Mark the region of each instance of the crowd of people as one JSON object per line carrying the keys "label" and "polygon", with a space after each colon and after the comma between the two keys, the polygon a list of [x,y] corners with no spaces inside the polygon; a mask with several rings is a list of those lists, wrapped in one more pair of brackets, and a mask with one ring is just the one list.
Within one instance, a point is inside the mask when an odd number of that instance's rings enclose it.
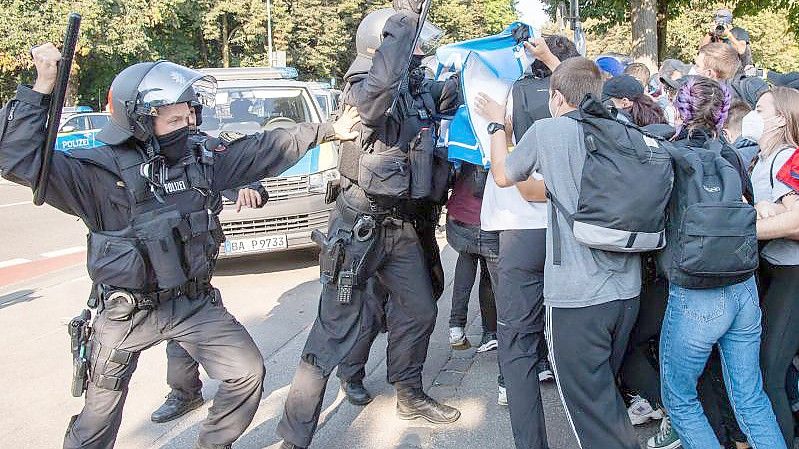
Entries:
{"label": "crowd of people", "polygon": [[[755,74],[746,31],[732,27],[732,13],[720,9],[692,64],[667,59],[653,76],[646,64],[598,61],[581,58],[567,38],[553,35],[525,45],[538,60],[516,84],[506,106],[484,94],[477,101],[477,113],[502,126],[492,134],[491,165],[482,194],[482,231],[499,232],[498,272],[491,302],[481,287],[480,308],[496,310],[501,383],[498,402],[508,404],[517,448],[547,448],[536,376],[551,366],[572,429],[582,448],[639,448],[633,426],[661,419],[660,431],[646,442],[649,449],[768,448],[793,447],[798,409],[795,358],[799,349],[796,315],[799,213],[794,206],[798,187],[780,173],[796,173],[795,153],[799,147],[799,92],[788,85],[793,75]],[[637,254],[603,251],[577,241],[574,219],[544,205],[558,200],[574,213],[580,206],[587,138],[579,119],[587,95],[600,98],[612,118],[666,144],[674,161],[674,183],[669,200],[664,249]],[[472,287],[474,272],[463,263],[474,256],[462,239],[449,236],[464,204],[457,186],[447,226],[449,242],[459,253],[454,290]],[[706,209],[696,215],[699,196],[689,188],[696,170],[704,170],[701,186],[709,192],[732,191],[723,195],[731,208],[720,214]],[[457,349],[462,341],[462,322],[454,319],[463,294],[453,294],[452,345]],[[729,271],[715,277],[713,259],[731,259]],[[484,334],[480,349],[495,335],[483,312]],[[468,182],[474,182],[469,168],[460,170]],[[713,167],[723,167],[727,173],[716,175]],[[739,220],[739,209],[749,214]]]}

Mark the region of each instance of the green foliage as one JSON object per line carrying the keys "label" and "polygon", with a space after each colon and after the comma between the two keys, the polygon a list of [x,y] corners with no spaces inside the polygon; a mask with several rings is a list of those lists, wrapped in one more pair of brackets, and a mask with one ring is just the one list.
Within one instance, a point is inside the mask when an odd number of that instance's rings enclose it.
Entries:
{"label": "green foliage", "polygon": [[[748,31],[750,35],[753,57],[757,65],[782,72],[799,70],[799,51],[798,42],[786,11],[759,10],[755,14],[745,15],[746,10],[742,10],[740,15],[736,17],[734,23]],[[710,28],[714,11],[722,5],[708,3],[701,7],[686,7],[678,14],[669,18],[666,48],[666,57],[679,59],[688,62],[692,62],[704,33]],[[622,23],[606,31],[602,22],[597,19],[588,19],[586,23],[588,47],[588,54],[593,56],[606,52],[615,52],[629,54],[631,47],[631,26],[629,22]]]}
{"label": "green foliage", "polygon": [[[0,44],[0,101],[12,97],[17,82],[32,82],[33,68],[28,52],[32,46],[49,41],[61,45],[67,12],[76,11],[84,15],[72,79],[71,101],[96,107],[104,106],[106,92],[115,74],[128,65],[139,61],[165,59],[193,67],[268,65],[266,0],[0,0],[0,23],[6,24]],[[362,17],[373,10],[391,5],[390,0],[271,0],[274,50],[286,51],[289,65],[296,66],[304,79],[340,78],[346,71],[355,54],[355,32]],[[447,42],[498,32],[515,19],[512,0],[434,0],[430,19],[447,31]]]}

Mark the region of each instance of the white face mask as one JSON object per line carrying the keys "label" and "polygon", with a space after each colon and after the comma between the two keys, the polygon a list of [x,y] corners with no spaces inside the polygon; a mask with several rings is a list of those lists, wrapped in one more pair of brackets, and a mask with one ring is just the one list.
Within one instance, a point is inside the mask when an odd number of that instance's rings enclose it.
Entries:
{"label": "white face mask", "polygon": [[745,115],[742,120],[742,128],[741,137],[752,141],[757,142],[762,136],[764,132],[765,124],[763,119],[757,111],[753,110]]}
{"label": "white face mask", "polygon": [[664,108],[664,112],[666,116],[667,122],[670,126],[675,127],[676,121],[677,111],[674,105],[670,103]]}
{"label": "white face mask", "polygon": [[693,76],[700,75],[700,74],[696,66],[692,66],[689,72],[688,71],[688,75]]}

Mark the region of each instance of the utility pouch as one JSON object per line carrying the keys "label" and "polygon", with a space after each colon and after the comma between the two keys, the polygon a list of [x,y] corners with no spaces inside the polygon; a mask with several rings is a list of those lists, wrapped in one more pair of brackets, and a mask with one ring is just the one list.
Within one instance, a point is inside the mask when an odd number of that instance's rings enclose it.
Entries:
{"label": "utility pouch", "polygon": [[452,171],[448,158],[448,152],[447,147],[436,147],[434,153],[432,175],[432,187],[429,199],[437,204],[445,204],[447,199],[447,195],[451,182]]}
{"label": "utility pouch", "polygon": [[132,293],[122,290],[114,290],[105,294],[103,300],[105,317],[113,321],[127,321],[132,317],[136,310],[136,300]]}
{"label": "utility pouch", "polygon": [[383,196],[395,198],[408,198],[411,181],[410,165],[406,156],[392,156],[373,153],[361,154],[358,177],[358,184],[368,195]]}
{"label": "utility pouch", "polygon": [[341,192],[341,183],[340,179],[336,179],[331,181],[327,183],[325,197],[325,204],[331,204],[335,202]]}
{"label": "utility pouch", "polygon": [[218,222],[210,211],[206,210],[190,213],[186,219],[188,229],[180,229],[187,234],[182,236],[184,258],[188,278],[196,278],[208,275],[210,271],[210,262],[220,243],[217,243],[214,232],[218,227]]}
{"label": "utility pouch", "polygon": [[94,283],[110,285],[122,288],[137,290],[143,289],[146,285],[148,280],[146,260],[140,249],[136,238],[121,236],[130,234],[130,229],[117,232],[89,232],[87,239],[87,268],[90,276]]}
{"label": "utility pouch", "polygon": [[409,153],[411,177],[410,193],[411,199],[426,199],[430,197],[432,192],[433,172],[434,144],[430,127],[422,128],[414,144],[410,149]]}
{"label": "utility pouch", "polygon": [[181,230],[183,220],[178,210],[174,208],[167,208],[146,213],[139,216],[134,224],[134,229],[139,239],[146,248],[152,268],[156,276],[159,289],[169,289],[177,287],[186,283],[188,279],[183,264],[183,253],[180,240],[186,236],[185,224]]}

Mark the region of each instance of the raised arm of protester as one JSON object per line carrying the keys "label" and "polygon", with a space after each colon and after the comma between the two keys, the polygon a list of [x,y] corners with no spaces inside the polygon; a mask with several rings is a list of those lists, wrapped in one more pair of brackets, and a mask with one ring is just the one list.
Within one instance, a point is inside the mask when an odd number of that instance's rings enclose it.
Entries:
{"label": "raised arm of protester", "polygon": [[556,55],[554,55],[548,46],[544,38],[539,37],[531,41],[524,41],[525,48],[529,51],[532,56],[541,61],[553,72],[561,62]]}

